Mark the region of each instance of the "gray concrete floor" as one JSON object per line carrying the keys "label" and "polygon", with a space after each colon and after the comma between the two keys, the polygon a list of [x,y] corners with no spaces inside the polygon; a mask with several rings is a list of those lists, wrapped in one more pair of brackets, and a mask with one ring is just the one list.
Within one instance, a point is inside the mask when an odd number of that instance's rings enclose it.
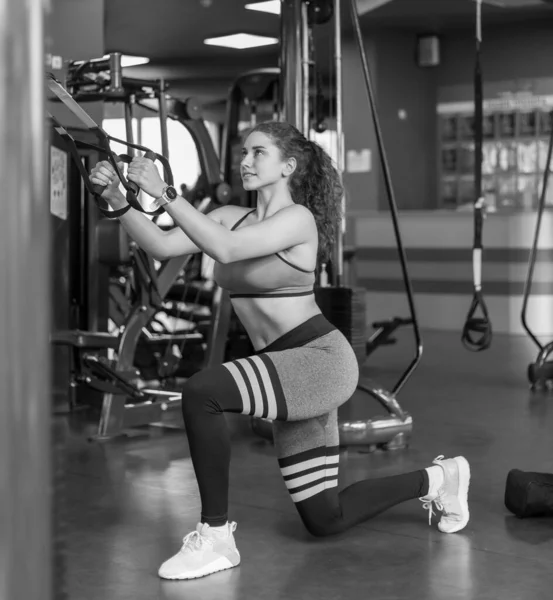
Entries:
{"label": "gray concrete floor", "polygon": [[[234,432],[231,484],[230,518],[239,524],[235,536],[243,559],[240,567],[192,582],[163,582],[156,576],[158,565],[179,549],[182,537],[194,528],[199,515],[199,497],[183,432],[149,427],[139,435],[103,443],[91,443],[85,438],[89,430],[81,421],[61,417],[67,436],[65,507],[67,558],[67,588],[70,599],[87,600],[199,599],[204,600],[320,600],[369,598],[373,600],[466,600],[550,600],[553,596],[553,519],[518,520],[504,509],[503,498],[506,475],[511,468],[553,472],[553,396],[530,394],[526,380],[526,367],[536,354],[525,338],[496,336],[490,351],[474,354],[464,350],[457,335],[429,331],[425,336],[425,354],[418,370],[398,397],[403,406],[412,414],[416,425],[410,447],[404,451],[365,453],[346,451],[341,455],[341,486],[363,478],[392,474],[428,466],[437,455],[465,455],[472,465],[471,520],[463,533],[445,536],[429,523],[419,501],[407,502],[335,538],[313,539],[303,528],[280,477],[272,446],[249,432],[246,418],[234,415],[229,419]],[[397,346],[381,348],[367,363],[366,373],[390,386],[410,357],[410,340],[404,331]],[[353,409],[360,415],[382,412],[356,397]]]}

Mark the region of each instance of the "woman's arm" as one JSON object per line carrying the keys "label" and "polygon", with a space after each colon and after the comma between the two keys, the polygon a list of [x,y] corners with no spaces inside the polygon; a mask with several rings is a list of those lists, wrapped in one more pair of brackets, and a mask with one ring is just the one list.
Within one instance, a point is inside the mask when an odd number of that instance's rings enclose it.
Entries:
{"label": "woman's arm", "polygon": [[[201,213],[178,195],[177,199],[164,207],[175,223],[195,245],[217,262],[228,263],[255,257],[266,256],[307,242],[318,235],[314,218],[308,209],[300,205],[294,205],[286,208],[259,223],[233,231],[216,221]],[[161,196],[165,185],[153,161],[143,158],[133,158],[127,177],[154,198]]]}
{"label": "woman's arm", "polygon": [[317,236],[316,226],[313,215],[308,209],[300,205],[294,205],[281,210],[274,215],[258,223],[232,231],[220,223],[199,212],[180,197],[164,207],[173,220],[197,246],[216,261],[224,264],[261,256],[265,256],[308,242],[313,236]]}
{"label": "woman's arm", "polygon": [[[161,261],[174,257],[201,252],[200,248],[180,229],[176,228],[169,231],[164,231],[142,213],[132,208],[118,219],[128,234],[138,245],[155,259]],[[112,208],[117,209],[124,207],[128,202],[119,190],[116,194],[105,196]]]}
{"label": "woman's arm", "polygon": [[[167,232],[162,230],[142,213],[131,207],[119,220],[128,234],[140,247],[157,260],[163,261],[175,256],[181,256],[194,253],[201,252],[200,248],[180,229],[176,228]],[[91,170],[91,181],[96,184],[104,185],[106,188],[102,195],[114,210],[125,207],[128,203],[119,189],[119,180],[111,164],[106,161],[101,161]],[[218,221],[221,217],[219,208],[210,213],[209,218]],[[119,167],[123,168],[122,162]]]}

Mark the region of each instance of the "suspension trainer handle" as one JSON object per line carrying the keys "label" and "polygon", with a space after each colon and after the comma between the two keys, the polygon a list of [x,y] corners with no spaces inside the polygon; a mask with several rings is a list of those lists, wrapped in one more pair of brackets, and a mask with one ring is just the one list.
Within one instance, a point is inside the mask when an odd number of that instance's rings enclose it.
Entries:
{"label": "suspension trainer handle", "polygon": [[[126,154],[117,155],[109,149],[107,153],[104,145],[100,146],[79,140],[73,140],[76,149],[77,147],[91,149],[107,155],[108,160],[113,167],[119,179],[127,191],[126,197],[128,205],[122,209],[114,211],[105,209],[101,206],[102,194],[106,186],[92,183],[88,174],[82,165],[78,165],[82,177],[88,190],[94,197],[99,208],[106,218],[117,218],[128,211],[131,207],[139,211],[148,214],[154,214],[145,212],[138,199],[139,187],[133,182],[127,180],[121,172],[118,165],[119,161],[130,165],[133,157]],[[151,155],[155,157],[155,153],[151,152]],[[76,152],[76,158],[78,158],[78,152]]]}
{"label": "suspension trainer handle", "polygon": [[[123,154],[119,155],[113,155],[116,164],[111,166],[115,166],[119,178],[127,190],[127,192],[131,191],[135,196],[139,194],[140,189],[139,189],[138,185],[133,182],[126,180],[119,170],[117,166],[117,162],[123,162],[126,164],[130,164],[133,157],[127,154]],[[93,184],[93,188],[95,193],[101,195],[106,187],[100,184]],[[146,158],[150,158],[151,160],[155,160],[155,154],[152,152],[150,152],[145,155]]]}
{"label": "suspension trainer handle", "polygon": [[[108,135],[108,140],[118,143],[123,144],[134,149],[144,152],[144,157],[153,161],[159,161],[162,165],[164,172],[164,181],[169,185],[174,186],[174,179],[171,167],[167,158],[161,154],[154,152],[149,148],[139,144],[128,142]],[[126,182],[134,187],[134,189],[130,189],[123,183],[127,191],[127,201],[134,207],[148,215],[155,216],[162,214],[164,210],[162,206],[154,211],[146,211],[140,204],[137,197],[139,187],[132,182]],[[124,162],[130,163],[133,157],[126,155],[120,155]]]}

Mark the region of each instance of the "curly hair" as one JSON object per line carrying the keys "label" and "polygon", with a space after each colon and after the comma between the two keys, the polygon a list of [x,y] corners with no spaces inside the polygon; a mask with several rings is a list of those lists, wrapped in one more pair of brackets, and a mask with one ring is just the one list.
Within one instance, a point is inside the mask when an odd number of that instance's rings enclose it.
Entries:
{"label": "curly hair", "polygon": [[297,128],[286,122],[268,121],[257,124],[248,133],[259,132],[268,136],[280,151],[283,159],[296,158],[297,166],[289,181],[289,186],[294,203],[306,206],[313,214],[316,222],[318,234],[318,261],[325,262],[329,259],[342,216],[341,201],[344,193],[339,174],[330,157],[320,145],[307,139]]}

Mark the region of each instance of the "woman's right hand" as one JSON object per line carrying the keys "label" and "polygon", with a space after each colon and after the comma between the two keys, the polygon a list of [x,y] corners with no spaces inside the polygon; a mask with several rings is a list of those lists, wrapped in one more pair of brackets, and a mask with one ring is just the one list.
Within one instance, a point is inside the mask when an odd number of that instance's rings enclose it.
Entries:
{"label": "woman's right hand", "polygon": [[[105,186],[101,196],[109,200],[118,196],[120,180],[115,170],[109,161],[101,161],[90,171],[90,179],[93,184]],[[117,164],[118,168],[122,171],[124,167],[124,162],[118,162]]]}

